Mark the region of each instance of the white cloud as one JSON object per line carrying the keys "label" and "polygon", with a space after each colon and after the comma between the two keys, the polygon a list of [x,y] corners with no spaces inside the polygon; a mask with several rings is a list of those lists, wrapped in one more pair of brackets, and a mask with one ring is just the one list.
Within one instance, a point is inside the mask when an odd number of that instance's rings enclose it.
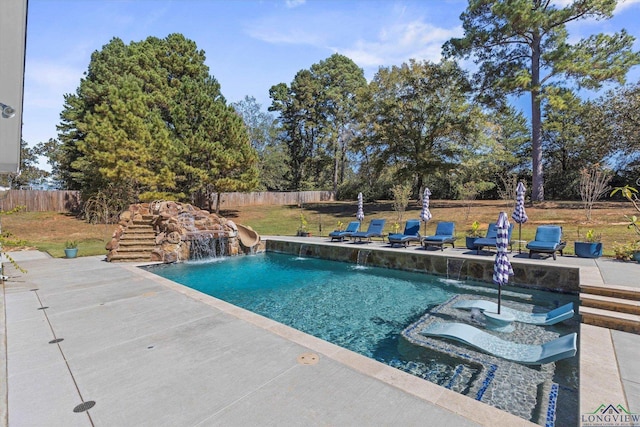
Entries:
{"label": "white cloud", "polygon": [[285,3],[286,7],[289,8],[294,8],[302,5],[306,3],[306,0],[286,0]]}
{"label": "white cloud", "polygon": [[262,26],[255,26],[249,29],[248,32],[250,36],[262,41],[275,44],[286,44],[309,45],[317,46],[324,43],[324,35],[320,33],[316,33],[299,28],[291,28],[285,29],[274,26],[264,25]]}
{"label": "white cloud", "polygon": [[618,3],[614,12],[614,14],[616,14],[620,12],[629,8],[630,7],[640,5],[640,0],[623,0]]}
{"label": "white cloud", "polygon": [[[29,102],[35,105],[47,108],[60,108],[63,102],[62,95],[66,93],[73,93],[78,86],[83,75],[84,69],[79,69],[55,62],[48,61],[30,60],[28,59],[25,66],[25,102]],[[26,96],[28,94],[32,94],[35,96]]]}
{"label": "white cloud", "polygon": [[372,41],[358,40],[353,46],[340,49],[335,49],[352,59],[362,67],[369,67],[393,64],[397,65],[410,59],[427,60],[436,62],[441,59],[441,49],[443,44],[452,37],[462,37],[463,31],[461,27],[457,27],[450,29],[440,28],[421,21],[413,21],[382,28],[379,32],[377,39]]}
{"label": "white cloud", "polygon": [[[635,5],[640,5],[640,0],[619,0],[614,11],[614,15],[615,14],[619,13]],[[569,6],[573,4],[576,0],[553,0],[553,4],[558,8],[564,8]]]}

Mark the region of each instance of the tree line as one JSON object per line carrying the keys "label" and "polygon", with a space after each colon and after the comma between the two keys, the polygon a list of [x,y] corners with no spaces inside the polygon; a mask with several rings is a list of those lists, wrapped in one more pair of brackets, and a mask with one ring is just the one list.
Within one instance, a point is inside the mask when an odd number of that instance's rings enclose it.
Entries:
{"label": "tree line", "polygon": [[[173,198],[204,206],[214,193],[226,191],[277,190],[335,190],[339,198],[351,198],[362,191],[368,199],[389,198],[394,185],[407,185],[417,198],[426,185],[437,198],[494,198],[515,178],[532,184],[531,200],[577,198],[581,168],[597,164],[611,167],[615,182],[624,183],[636,178],[640,170],[638,120],[640,83],[624,85],[628,70],[640,62],[640,55],[632,50],[633,38],[625,32],[593,35],[570,45],[565,24],[580,19],[605,19],[611,17],[617,0],[581,0],[560,9],[548,0],[472,0],[461,17],[465,36],[445,43],[441,62],[411,60],[402,64],[380,68],[369,83],[361,70],[350,58],[337,53],[298,72],[290,83],[275,84],[269,91],[271,102],[266,111],[250,96],[234,104],[227,104],[220,87],[204,63],[205,55],[194,42],[178,34],[126,44],[116,37],[94,54],[75,94],[66,94],[57,138],[37,145],[30,154],[47,155],[54,177],[62,188],[81,190],[84,196],[104,192],[132,201]],[[511,105],[509,96],[527,94],[531,97],[531,122]],[[600,98],[584,101],[578,95],[577,88],[598,89],[608,82],[616,85]],[[472,75],[461,68],[458,59],[474,59],[479,67]]]}

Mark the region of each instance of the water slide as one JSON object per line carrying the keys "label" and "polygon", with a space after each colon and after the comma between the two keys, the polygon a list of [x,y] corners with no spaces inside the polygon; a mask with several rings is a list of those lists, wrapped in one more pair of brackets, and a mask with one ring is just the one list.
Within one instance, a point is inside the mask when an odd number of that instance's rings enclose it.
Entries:
{"label": "water slide", "polygon": [[250,226],[245,226],[241,224],[236,224],[238,232],[238,236],[243,246],[250,248],[256,245],[260,242],[260,237],[258,233],[253,230]]}

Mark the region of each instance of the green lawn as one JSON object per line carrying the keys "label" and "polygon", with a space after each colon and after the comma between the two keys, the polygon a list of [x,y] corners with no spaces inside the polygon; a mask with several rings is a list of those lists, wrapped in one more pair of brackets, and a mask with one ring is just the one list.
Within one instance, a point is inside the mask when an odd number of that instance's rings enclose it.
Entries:
{"label": "green lawn", "polygon": [[[14,239],[23,240],[14,248],[29,247],[45,251],[55,257],[63,257],[66,240],[79,241],[79,256],[98,255],[106,254],[105,246],[115,229],[115,225],[99,225],[89,224],[71,215],[51,212],[21,212],[2,217],[2,231],[10,233]],[[593,211],[592,222],[587,222],[580,202],[544,202],[525,207],[530,220],[522,226],[522,240],[533,240],[537,224],[557,224],[562,226],[567,244],[566,254],[573,254],[573,242],[580,239],[591,228],[601,235],[606,256],[613,256],[613,244],[637,241],[638,236],[626,227],[623,214],[634,215],[630,204],[623,202],[599,202]],[[304,215],[307,222],[307,229],[314,236],[325,236],[336,227],[338,220],[345,224],[354,219],[357,206],[356,201],[308,204],[302,207],[292,206],[255,206],[222,210],[221,215],[238,223],[250,226],[262,235],[295,235],[300,223],[300,214]],[[502,201],[476,201],[470,202],[439,200],[432,200],[430,207],[433,218],[426,226],[426,234],[434,233],[437,221],[455,221],[458,238],[463,242],[467,230],[476,219],[481,223],[481,229],[486,230],[488,223],[496,221],[499,211],[506,211],[510,217],[513,206]],[[404,220],[419,217],[422,203],[413,200],[400,221],[389,200],[372,203],[365,203],[364,210],[365,215],[364,228],[372,218],[384,218],[388,221],[384,232],[394,232],[393,226],[397,221],[402,230]],[[514,224],[513,240],[518,238],[518,224]]]}

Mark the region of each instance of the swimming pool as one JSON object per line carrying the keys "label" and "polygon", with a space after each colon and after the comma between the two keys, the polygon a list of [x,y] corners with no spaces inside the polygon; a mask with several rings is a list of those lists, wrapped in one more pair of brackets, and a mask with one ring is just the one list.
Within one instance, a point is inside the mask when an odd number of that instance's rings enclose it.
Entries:
{"label": "swimming pool", "polygon": [[[222,258],[208,263],[184,263],[149,268],[152,272],[197,290],[410,373],[462,394],[481,400],[528,419],[532,413],[548,408],[526,409],[512,408],[500,403],[489,393],[483,394],[493,377],[495,361],[456,357],[456,351],[432,351],[406,343],[400,335],[403,329],[431,310],[435,310],[459,294],[495,296],[495,288],[476,282],[462,282],[424,274],[377,268],[364,268],[353,264],[287,255],[270,252],[254,256]],[[552,308],[565,296],[528,290],[509,289],[502,292],[505,301],[524,302],[538,306]],[[577,378],[577,363],[564,368],[569,378]],[[523,401],[522,396],[516,396],[515,400]],[[570,379],[566,388],[572,388]],[[541,393],[534,389],[531,393]]]}

